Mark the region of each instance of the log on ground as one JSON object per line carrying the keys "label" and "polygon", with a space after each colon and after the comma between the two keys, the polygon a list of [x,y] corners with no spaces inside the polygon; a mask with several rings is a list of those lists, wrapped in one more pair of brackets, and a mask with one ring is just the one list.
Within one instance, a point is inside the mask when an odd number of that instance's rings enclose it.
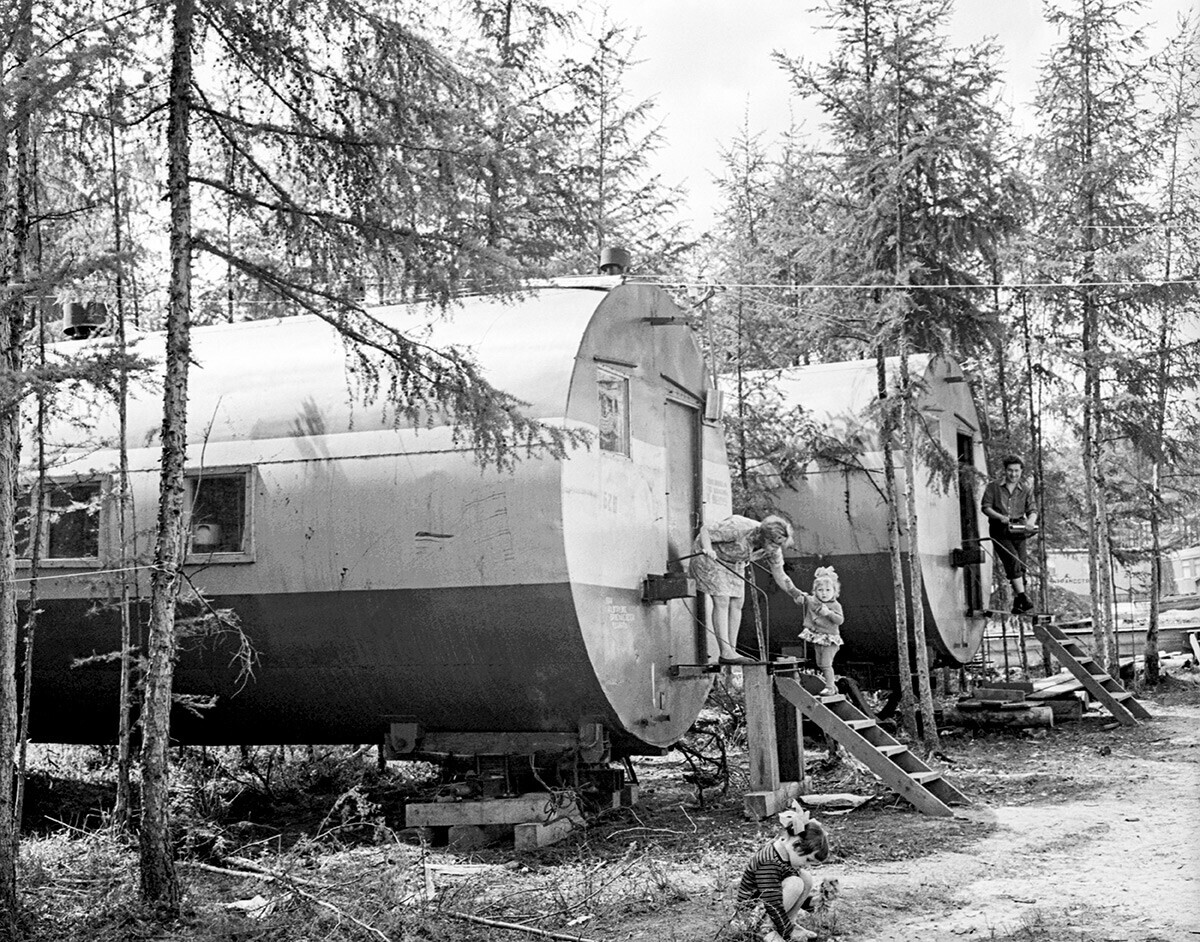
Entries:
{"label": "log on ground", "polygon": [[1049,706],[1036,706],[1021,710],[961,710],[953,706],[946,706],[943,712],[943,721],[945,725],[976,727],[1052,727],[1054,723],[1054,712]]}

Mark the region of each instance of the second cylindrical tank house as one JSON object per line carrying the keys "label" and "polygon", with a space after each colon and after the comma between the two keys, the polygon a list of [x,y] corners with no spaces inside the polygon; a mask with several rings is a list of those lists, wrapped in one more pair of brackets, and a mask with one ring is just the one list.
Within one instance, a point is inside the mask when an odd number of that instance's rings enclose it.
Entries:
{"label": "second cylindrical tank house", "polygon": [[[833,566],[840,574],[845,623],[837,670],[879,680],[896,665],[895,597],[888,539],[888,509],[877,405],[879,395],[877,361],[869,359],[753,373],[744,378],[742,392],[748,402],[767,401],[776,415],[796,414],[797,406],[831,445],[828,457],[815,459],[790,480],[779,480],[772,489],[773,502],[794,522],[796,542],[785,565],[794,581],[808,592],[816,566]],[[956,362],[926,355],[911,355],[908,372],[921,389],[916,400],[917,437],[923,441],[916,454],[917,547],[921,560],[926,637],[930,652],[939,663],[956,665],[968,662],[976,654],[983,634],[991,571],[986,542],[980,543],[979,481],[986,470],[979,421],[966,378]],[[801,610],[780,592],[771,592],[768,579],[759,582],[765,588],[772,647],[794,642],[801,628]],[[910,541],[901,506],[901,548],[907,580]],[[743,650],[755,647],[753,618],[746,618],[741,629]],[[888,387],[893,393],[899,378],[899,359],[891,358],[886,365]],[[903,452],[893,454],[899,483],[905,483]],[[941,452],[941,462],[931,458],[933,445]]]}

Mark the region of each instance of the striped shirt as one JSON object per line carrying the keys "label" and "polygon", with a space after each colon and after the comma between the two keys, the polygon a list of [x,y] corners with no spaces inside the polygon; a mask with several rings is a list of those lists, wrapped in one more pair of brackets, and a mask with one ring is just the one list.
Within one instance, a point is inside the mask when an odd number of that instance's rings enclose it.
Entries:
{"label": "striped shirt", "polygon": [[789,863],[781,859],[772,843],[765,846],[756,853],[747,866],[742,876],[737,895],[738,904],[750,904],[757,900],[761,901],[776,931],[787,940],[794,927],[784,907],[782,883],[785,878],[800,875]]}

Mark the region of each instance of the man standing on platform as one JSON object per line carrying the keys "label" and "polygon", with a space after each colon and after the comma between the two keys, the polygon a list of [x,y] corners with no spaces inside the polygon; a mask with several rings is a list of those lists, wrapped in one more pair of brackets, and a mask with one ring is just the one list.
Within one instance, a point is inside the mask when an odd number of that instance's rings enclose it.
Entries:
{"label": "man standing on platform", "polygon": [[1018,614],[1033,611],[1034,605],[1025,593],[1026,553],[1026,540],[1037,531],[1037,510],[1032,491],[1022,483],[1023,461],[1018,455],[1008,455],[1003,460],[1003,479],[989,483],[984,492],[981,504],[982,510],[989,520],[989,535],[1012,587],[1014,597],[1012,612]]}

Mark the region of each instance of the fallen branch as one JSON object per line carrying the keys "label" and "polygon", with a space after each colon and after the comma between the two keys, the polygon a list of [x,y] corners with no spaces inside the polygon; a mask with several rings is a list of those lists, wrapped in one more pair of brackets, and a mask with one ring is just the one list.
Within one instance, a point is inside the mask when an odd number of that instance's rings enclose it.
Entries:
{"label": "fallen branch", "polygon": [[[290,888],[298,895],[321,907],[328,909],[340,918],[345,919],[384,942],[393,942],[390,938],[380,930],[366,923],[329,902],[296,886]],[[232,870],[227,868],[222,868],[196,861],[179,861],[184,865],[212,872],[241,877],[251,877],[273,883],[293,883],[292,878],[278,876],[265,872]]]}
{"label": "fallen branch", "polygon": [[443,911],[445,915],[471,922],[492,927],[521,932],[547,938],[572,942],[598,942],[598,941],[581,936],[555,932],[541,929],[517,923],[511,923],[447,910]]}

